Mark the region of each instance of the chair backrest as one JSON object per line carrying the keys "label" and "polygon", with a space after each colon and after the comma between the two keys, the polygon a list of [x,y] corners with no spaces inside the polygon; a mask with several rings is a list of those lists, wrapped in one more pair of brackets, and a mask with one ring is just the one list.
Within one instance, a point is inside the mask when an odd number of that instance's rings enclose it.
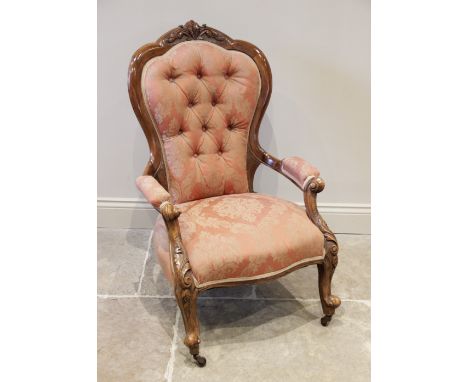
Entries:
{"label": "chair backrest", "polygon": [[214,29],[190,21],[167,33],[154,43],[145,45],[134,54],[129,69],[129,92],[132,105],[148,140],[151,156],[144,174],[153,175],[170,193],[174,202],[179,203],[214,196],[252,191],[254,173],[264,154],[258,144],[258,129],[271,93],[271,73],[267,60],[261,51],[250,43],[234,40]]}

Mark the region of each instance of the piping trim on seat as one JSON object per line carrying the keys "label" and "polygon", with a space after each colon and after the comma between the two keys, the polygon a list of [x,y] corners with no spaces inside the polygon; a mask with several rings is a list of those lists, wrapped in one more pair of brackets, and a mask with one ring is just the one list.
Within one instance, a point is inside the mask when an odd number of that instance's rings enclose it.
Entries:
{"label": "piping trim on seat", "polygon": [[254,276],[250,276],[244,277],[223,279],[210,281],[200,284],[199,284],[194,274],[193,277],[194,281],[197,288],[204,288],[204,287],[218,284],[222,284],[227,282],[231,282],[259,280],[267,278],[281,273],[295,267],[296,266],[301,264],[308,263],[319,260],[321,260],[325,257],[325,253],[321,256],[318,256],[310,258],[303,259],[292,264],[286,267],[276,271]]}

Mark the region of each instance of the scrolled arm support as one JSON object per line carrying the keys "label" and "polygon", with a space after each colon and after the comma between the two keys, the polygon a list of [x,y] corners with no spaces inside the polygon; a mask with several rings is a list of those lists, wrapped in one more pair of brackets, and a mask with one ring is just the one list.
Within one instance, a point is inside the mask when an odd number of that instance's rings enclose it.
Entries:
{"label": "scrolled arm support", "polygon": [[194,283],[190,263],[182,241],[178,219],[181,213],[171,202],[167,201],[160,205],[159,210],[163,217],[167,229],[169,242],[169,248],[172,262],[172,266],[175,285],[179,284],[183,286],[183,288],[190,288],[194,287]]}
{"label": "scrolled arm support", "polygon": [[159,210],[162,215],[167,229],[169,240],[169,250],[172,262],[172,268],[174,284],[174,291],[177,302],[181,310],[186,330],[186,336],[184,340],[185,345],[189,347],[191,353],[195,358],[198,357],[200,340],[199,333],[199,327],[196,309],[196,301],[198,293],[188,256],[185,249],[182,241],[178,219],[181,213],[170,201],[165,201],[160,205]]}
{"label": "scrolled arm support", "polygon": [[[321,216],[318,210],[317,205],[317,194],[321,192],[325,187],[325,183],[321,177],[317,177],[309,180],[306,185],[304,191],[304,201],[306,209],[307,214],[312,221],[320,230],[323,234],[325,239],[325,249],[330,251],[336,255],[338,252],[338,245],[337,240],[334,234],[330,229],[325,221]],[[337,264],[337,258],[336,261]]]}

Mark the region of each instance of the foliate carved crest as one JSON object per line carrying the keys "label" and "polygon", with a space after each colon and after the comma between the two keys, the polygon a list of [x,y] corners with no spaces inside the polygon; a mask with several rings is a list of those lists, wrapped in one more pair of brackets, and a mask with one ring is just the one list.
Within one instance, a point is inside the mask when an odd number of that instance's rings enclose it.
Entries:
{"label": "foliate carved crest", "polygon": [[213,40],[217,42],[227,42],[231,39],[228,36],[217,30],[207,26],[204,24],[200,25],[194,21],[192,19],[183,25],[180,25],[176,28],[162,36],[158,41],[161,46],[170,45],[174,45],[181,42],[185,41],[194,40]]}

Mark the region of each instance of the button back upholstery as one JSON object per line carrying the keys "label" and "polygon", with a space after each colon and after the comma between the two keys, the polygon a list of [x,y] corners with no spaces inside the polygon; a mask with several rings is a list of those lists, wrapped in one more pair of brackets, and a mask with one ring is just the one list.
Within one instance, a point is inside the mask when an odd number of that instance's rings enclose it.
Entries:
{"label": "button back upholstery", "polygon": [[162,55],[151,59],[144,67],[142,77],[142,85],[145,101],[155,123],[163,148],[168,179],[168,190],[174,202],[180,203],[208,197],[249,192],[246,167],[249,130],[259,97],[261,84],[259,71],[253,60],[245,54],[234,50],[228,50],[206,41],[187,41],[177,45]]}

